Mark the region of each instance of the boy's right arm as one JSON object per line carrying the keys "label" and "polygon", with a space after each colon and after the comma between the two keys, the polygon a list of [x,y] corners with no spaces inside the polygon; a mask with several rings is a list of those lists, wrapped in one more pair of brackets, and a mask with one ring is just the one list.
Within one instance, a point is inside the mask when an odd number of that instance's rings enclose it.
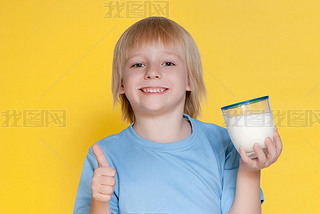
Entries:
{"label": "boy's right arm", "polygon": [[111,214],[111,211],[109,202],[112,197],[113,192],[116,181],[114,177],[115,177],[116,171],[111,167],[109,165],[99,145],[96,144],[91,147],[98,162],[98,167],[94,170],[91,187],[92,191],[91,203],[90,214]]}

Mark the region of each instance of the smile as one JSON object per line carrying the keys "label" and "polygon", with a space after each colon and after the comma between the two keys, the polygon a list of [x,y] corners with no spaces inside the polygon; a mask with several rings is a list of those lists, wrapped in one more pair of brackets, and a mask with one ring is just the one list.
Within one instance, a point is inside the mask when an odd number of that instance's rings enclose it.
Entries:
{"label": "smile", "polygon": [[167,90],[169,89],[167,88],[141,88],[140,90],[145,93],[162,93],[166,91]]}

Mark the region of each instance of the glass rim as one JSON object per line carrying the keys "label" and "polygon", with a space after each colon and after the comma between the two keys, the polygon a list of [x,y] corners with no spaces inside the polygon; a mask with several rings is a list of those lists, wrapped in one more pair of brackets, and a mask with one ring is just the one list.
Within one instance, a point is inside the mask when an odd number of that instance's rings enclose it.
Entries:
{"label": "glass rim", "polygon": [[260,97],[244,101],[229,105],[222,107],[221,106],[221,110],[226,110],[234,108],[244,104],[256,103],[257,102],[268,99],[270,97],[268,96],[262,96],[264,97]]}

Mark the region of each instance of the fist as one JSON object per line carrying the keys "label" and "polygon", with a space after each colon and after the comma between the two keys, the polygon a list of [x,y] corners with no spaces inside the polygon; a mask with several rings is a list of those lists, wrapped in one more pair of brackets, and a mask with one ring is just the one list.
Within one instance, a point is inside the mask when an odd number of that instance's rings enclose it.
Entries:
{"label": "fist", "polygon": [[114,177],[116,173],[115,169],[109,166],[109,165],[104,155],[102,150],[98,144],[94,144],[92,147],[93,151],[98,163],[98,167],[95,169],[93,174],[91,187],[92,189],[92,198],[97,201],[107,202],[111,199],[116,181]]}

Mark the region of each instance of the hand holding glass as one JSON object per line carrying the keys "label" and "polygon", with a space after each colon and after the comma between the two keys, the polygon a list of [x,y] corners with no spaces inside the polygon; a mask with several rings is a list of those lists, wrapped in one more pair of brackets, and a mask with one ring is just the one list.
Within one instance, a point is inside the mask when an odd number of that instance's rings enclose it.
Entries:
{"label": "hand holding glass", "polygon": [[264,142],[267,137],[270,137],[273,141],[274,124],[272,112],[270,106],[269,99],[268,95],[250,100],[226,106],[221,108],[229,135],[238,152],[239,152],[239,147],[243,146],[247,154],[251,158],[256,158],[256,155],[253,149],[253,144],[258,143],[263,150],[266,155],[268,154],[268,150]]}

